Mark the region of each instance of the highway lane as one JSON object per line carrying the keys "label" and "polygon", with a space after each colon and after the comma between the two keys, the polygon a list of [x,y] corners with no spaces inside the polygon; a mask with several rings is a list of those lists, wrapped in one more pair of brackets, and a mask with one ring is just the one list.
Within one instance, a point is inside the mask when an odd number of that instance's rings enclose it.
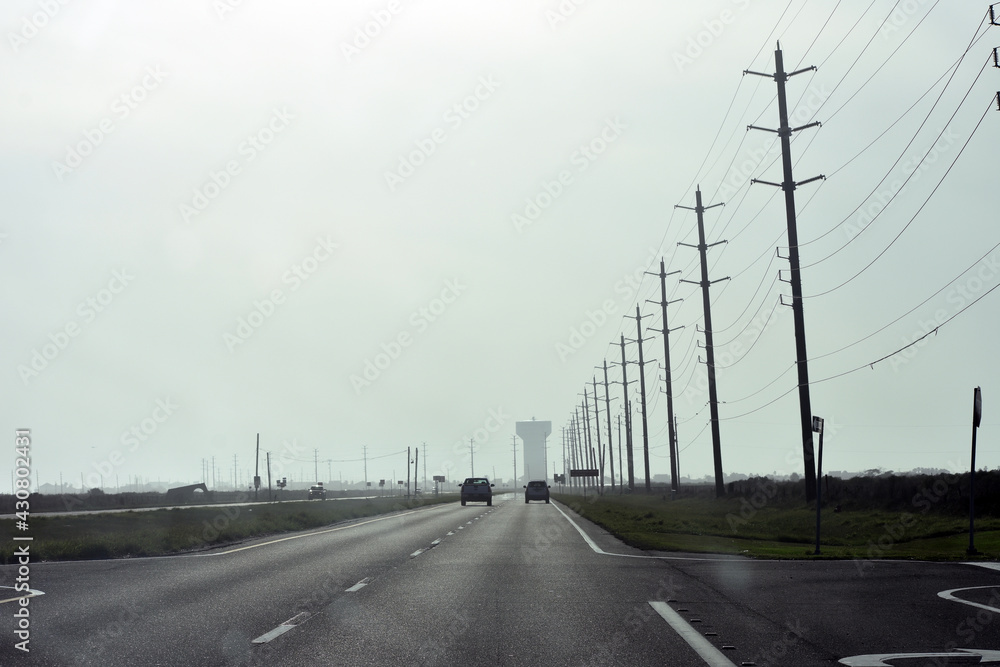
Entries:
{"label": "highway lane", "polygon": [[[46,595],[32,600],[32,652],[27,659],[11,650],[13,606],[0,604],[0,664],[61,665],[377,665],[397,663],[439,665],[473,661],[499,665],[831,665],[864,654],[935,652],[953,648],[1000,649],[1000,623],[993,608],[1000,605],[1000,572],[961,564],[844,561],[788,562],[677,554],[649,554],[628,547],[559,504],[524,504],[517,496],[495,499],[494,506],[449,504],[270,540],[258,540],[203,556],[32,565],[32,586]],[[711,650],[693,648],[684,632],[701,637]],[[947,664],[933,657],[905,664]],[[8,565],[0,574],[9,581],[13,570]]]}

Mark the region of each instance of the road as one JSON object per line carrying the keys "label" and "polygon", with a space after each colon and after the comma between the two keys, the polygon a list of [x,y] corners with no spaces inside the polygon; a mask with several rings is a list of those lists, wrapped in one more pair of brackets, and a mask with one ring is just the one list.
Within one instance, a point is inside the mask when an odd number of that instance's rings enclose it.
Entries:
{"label": "road", "polygon": [[[702,665],[953,665],[930,655],[954,648],[1000,650],[1000,571],[963,564],[843,561],[796,562],[642,552],[626,546],[560,504],[526,503],[518,496],[495,497],[493,506],[446,504],[243,544],[193,556],[66,563],[32,563],[30,569],[31,588],[45,593],[30,600],[30,654],[14,649],[17,602],[0,603],[0,665],[133,665],[220,665]],[[926,653],[904,662],[857,656]],[[0,566],[0,586],[14,581],[16,567]]]}

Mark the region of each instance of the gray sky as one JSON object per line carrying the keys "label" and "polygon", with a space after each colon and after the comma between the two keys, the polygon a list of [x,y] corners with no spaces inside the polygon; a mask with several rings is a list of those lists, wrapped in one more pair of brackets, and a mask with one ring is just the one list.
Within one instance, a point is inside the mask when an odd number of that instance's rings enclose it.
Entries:
{"label": "gray sky", "polygon": [[[697,261],[695,215],[673,205],[694,206],[695,183],[715,208],[705,213],[710,255],[712,294],[724,469],[728,472],[801,473],[791,308],[777,305],[788,279],[781,191],[749,180],[782,181],[776,136],[746,126],[778,127],[774,81],[742,71],[773,72],[777,39],[789,70],[818,65],[788,81],[792,125],[823,122],[794,136],[795,180],[828,176],[796,190],[813,412],[827,419],[825,469],[967,467],[973,386],[982,385],[985,407],[978,462],[996,467],[997,294],[985,294],[1000,283],[995,165],[1000,126],[991,49],[1000,41],[978,2],[759,2],[389,1],[338,3],[181,0],[172,3],[9,1],[0,16],[5,42],[0,59],[4,220],[0,221],[4,371],[0,385],[7,429],[32,428],[32,463],[42,484],[101,472],[108,487],[132,477],[200,482],[203,458],[215,457],[220,479],[232,479],[233,456],[245,480],[258,431],[262,448],[285,458],[284,475],[311,479],[314,450],[334,479],[362,479],[362,446],[367,446],[369,479],[405,476],[405,447],[426,445],[428,474],[468,475],[468,438],[477,439],[476,473],[510,477],[515,420],[552,420],[552,462],[571,413],[601,362],[620,360],[619,334],[635,338],[635,305],[659,329],[659,278],[642,275],[666,258],[670,299],[671,351],[683,473],[700,477],[712,470],[699,287]],[[669,472],[662,370],[646,367],[653,474]],[[947,321],[936,334],[868,369],[868,365]],[[650,331],[644,355],[662,364],[662,338]],[[621,385],[612,385],[612,418],[622,413]]]}

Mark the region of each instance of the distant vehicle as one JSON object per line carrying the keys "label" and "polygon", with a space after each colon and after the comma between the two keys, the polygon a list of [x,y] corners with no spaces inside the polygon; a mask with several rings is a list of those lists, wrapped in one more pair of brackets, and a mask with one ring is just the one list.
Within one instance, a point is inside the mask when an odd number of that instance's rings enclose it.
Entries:
{"label": "distant vehicle", "polygon": [[523,487],[525,490],[525,504],[532,500],[544,500],[546,504],[550,503],[549,490],[550,486],[544,481],[537,480],[533,481],[529,481],[527,485]]}
{"label": "distant vehicle", "polygon": [[308,493],[308,499],[319,499],[324,500],[326,497],[326,491],[321,482],[319,484],[310,487]]}
{"label": "distant vehicle", "polygon": [[492,492],[491,487],[496,486],[490,483],[487,478],[479,478],[471,477],[466,479],[460,484],[461,490],[460,497],[462,506],[465,506],[467,502],[486,502],[487,506],[492,506]]}

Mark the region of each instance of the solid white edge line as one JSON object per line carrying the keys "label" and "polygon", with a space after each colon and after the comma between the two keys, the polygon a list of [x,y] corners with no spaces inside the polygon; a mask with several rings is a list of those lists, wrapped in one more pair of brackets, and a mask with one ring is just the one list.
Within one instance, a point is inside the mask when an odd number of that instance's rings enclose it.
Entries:
{"label": "solid white edge line", "polygon": [[1000,588],[1000,586],[994,585],[984,586],[957,588],[944,591],[937,593],[938,597],[947,600],[986,610],[990,612],[1000,614],[1000,609],[983,604],[962,599],[955,596],[954,593],[961,591],[991,588]]}
{"label": "solid white edge line", "polygon": [[703,636],[691,626],[664,601],[649,601],[648,603],[699,656],[710,667],[736,667],[735,663],[731,661]]}
{"label": "solid white edge line", "polygon": [[554,505],[555,507],[578,532],[592,549],[596,554],[620,557],[647,559],[674,560],[693,561],[737,561],[744,562],[746,559],[736,558],[719,558],[697,557],[665,556],[657,556],[641,554],[623,554],[607,552],[603,550],[584,532],[582,528],[567,515],[558,505]]}

